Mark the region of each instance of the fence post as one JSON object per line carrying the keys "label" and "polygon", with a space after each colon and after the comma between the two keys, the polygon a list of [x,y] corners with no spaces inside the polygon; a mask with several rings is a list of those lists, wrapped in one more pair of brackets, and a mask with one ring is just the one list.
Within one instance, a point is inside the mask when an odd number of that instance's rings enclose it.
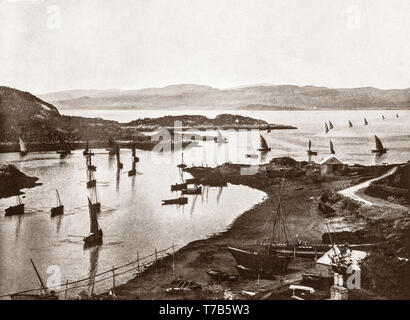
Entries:
{"label": "fence post", "polygon": [[67,295],[68,287],[69,280],[67,278],[66,282],[66,286],[64,296],[65,301],[67,299]]}
{"label": "fence post", "polygon": [[112,288],[113,292],[113,297],[115,300],[115,274],[114,265],[112,268],[113,282],[113,290]]}

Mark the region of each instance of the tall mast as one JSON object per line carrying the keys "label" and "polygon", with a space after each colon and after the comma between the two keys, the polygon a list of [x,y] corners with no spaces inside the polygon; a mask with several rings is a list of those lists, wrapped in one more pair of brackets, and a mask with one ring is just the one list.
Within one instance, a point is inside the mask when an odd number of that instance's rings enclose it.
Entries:
{"label": "tall mast", "polygon": [[31,263],[37,276],[42,288],[45,292],[46,293],[47,293],[47,289],[44,284],[40,275],[38,272],[32,259],[30,258]]}

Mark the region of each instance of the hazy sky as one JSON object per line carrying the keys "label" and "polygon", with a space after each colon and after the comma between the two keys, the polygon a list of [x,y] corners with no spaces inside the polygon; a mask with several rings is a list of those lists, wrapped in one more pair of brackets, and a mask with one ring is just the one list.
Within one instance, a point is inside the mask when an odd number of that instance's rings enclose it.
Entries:
{"label": "hazy sky", "polygon": [[77,88],[90,89],[159,87],[177,83],[198,83],[223,88],[255,83],[318,85],[333,87],[348,87],[371,86],[382,88],[399,88],[410,87],[410,0],[383,1],[371,0],[151,0],[0,0],[0,84],[36,93]]}

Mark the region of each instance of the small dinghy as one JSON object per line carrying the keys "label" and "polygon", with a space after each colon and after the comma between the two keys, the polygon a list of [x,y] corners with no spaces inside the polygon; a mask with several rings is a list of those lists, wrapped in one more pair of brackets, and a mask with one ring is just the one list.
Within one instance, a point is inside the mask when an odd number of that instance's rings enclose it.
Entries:
{"label": "small dinghy", "polygon": [[20,215],[24,214],[24,207],[25,205],[23,204],[21,199],[20,196],[16,196],[16,200],[17,204],[15,206],[11,206],[5,209],[5,216]]}
{"label": "small dinghy", "polygon": [[174,204],[183,205],[188,203],[188,198],[186,197],[180,197],[178,198],[165,200],[161,200],[163,201],[162,205],[170,205]]}
{"label": "small dinghy", "polygon": [[388,149],[384,148],[384,147],[380,139],[375,135],[375,141],[376,149],[371,151],[373,152],[371,153],[375,153],[381,155],[379,154],[384,154],[386,153]]}
{"label": "small dinghy", "polygon": [[56,190],[56,192],[57,206],[52,208],[51,209],[51,217],[57,216],[59,215],[63,215],[64,213],[64,207],[61,201],[58,190]]}

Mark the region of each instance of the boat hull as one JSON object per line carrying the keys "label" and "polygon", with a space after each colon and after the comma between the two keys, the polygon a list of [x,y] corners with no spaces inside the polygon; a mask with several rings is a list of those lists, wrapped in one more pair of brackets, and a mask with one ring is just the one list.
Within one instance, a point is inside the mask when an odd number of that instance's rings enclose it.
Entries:
{"label": "boat hull", "polygon": [[96,186],[96,180],[90,180],[89,182],[88,180],[86,184],[87,188],[92,188]]}
{"label": "boat hull", "polygon": [[267,152],[271,151],[271,148],[259,148],[258,151],[263,152]]}
{"label": "boat hull", "polygon": [[271,254],[254,252],[232,247],[228,247],[229,252],[230,252],[238,264],[239,265],[255,270],[255,272],[261,272],[271,274],[281,274],[286,272],[290,261],[290,257],[281,256],[277,254],[272,252]]}
{"label": "boat hull", "polygon": [[11,300],[57,300],[59,299],[57,295],[53,294],[42,295],[36,294],[20,293],[22,294],[13,294],[10,296]]}
{"label": "boat hull", "polygon": [[184,197],[180,197],[180,198],[165,200],[161,200],[163,201],[162,205],[166,205],[179,204],[181,205],[189,203],[188,202],[188,198]]}
{"label": "boat hull", "polygon": [[180,192],[182,192],[182,194],[193,195],[202,194],[202,189],[201,187],[197,187],[197,188],[188,189],[184,189]]}
{"label": "boat hull", "polygon": [[17,204],[19,205],[9,207],[5,209],[5,216],[20,215],[24,214],[24,204]]}
{"label": "boat hull", "polygon": [[62,204],[61,206],[55,207],[51,209],[51,217],[57,216],[59,215],[63,215],[64,213],[64,207]]}
{"label": "boat hull", "polygon": [[103,234],[102,230],[100,228],[97,233],[93,233],[83,238],[84,243],[84,247],[88,247],[96,245],[102,244]]}
{"label": "boat hull", "polygon": [[385,154],[387,151],[387,149],[385,148],[381,150],[372,150],[372,153],[381,154]]}
{"label": "boat hull", "polygon": [[184,189],[186,189],[188,185],[187,183],[183,183],[181,184],[177,184],[171,185],[171,191],[176,191]]}
{"label": "boat hull", "polygon": [[318,153],[313,151],[309,151],[308,149],[307,154],[310,155],[315,155],[315,157]]}

